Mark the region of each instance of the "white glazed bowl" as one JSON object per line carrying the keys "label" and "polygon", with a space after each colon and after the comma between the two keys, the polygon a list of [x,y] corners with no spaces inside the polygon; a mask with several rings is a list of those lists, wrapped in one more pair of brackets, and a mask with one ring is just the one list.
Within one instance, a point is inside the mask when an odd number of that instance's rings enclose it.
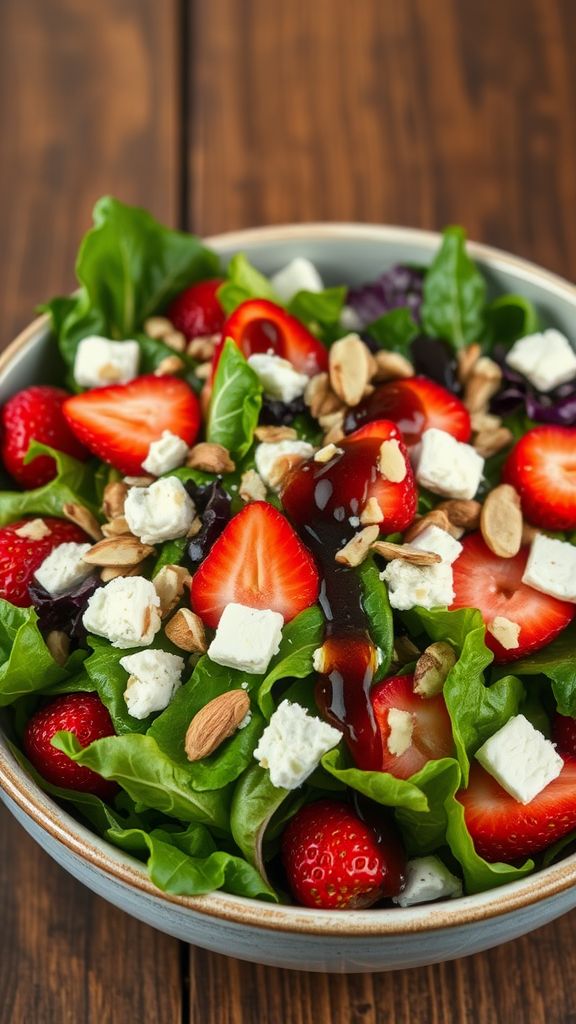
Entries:
{"label": "white glazed bowl", "polygon": [[[167,933],[204,948],[259,963],[304,970],[369,972],[425,965],[478,952],[521,935],[543,925],[576,906],[576,854],[530,877],[479,895],[414,908],[332,912],[273,905],[220,893],[193,898],[164,895],[150,882],[142,864],[96,837],[40,790],[15,761],[0,728],[0,796],[21,824],[58,863],[99,895],[139,919]],[[346,224],[310,224],[264,228],[225,234],[207,240],[225,259],[242,250],[265,272],[274,272],[296,255],[306,255],[317,264],[327,283],[357,283],[371,279],[395,262],[428,263],[440,240],[436,234],[401,228]],[[573,335],[576,318],[576,287],[527,262],[482,245],[470,245],[471,254],[478,261],[495,292],[520,291],[536,303],[545,321]],[[0,402],[30,383],[53,379],[47,321],[44,316],[30,325],[0,357]]]}

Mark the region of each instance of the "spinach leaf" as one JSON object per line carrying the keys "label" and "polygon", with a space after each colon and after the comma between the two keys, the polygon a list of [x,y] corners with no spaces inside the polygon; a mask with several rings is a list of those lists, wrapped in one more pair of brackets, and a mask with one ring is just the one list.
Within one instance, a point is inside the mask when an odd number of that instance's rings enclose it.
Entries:
{"label": "spinach leaf", "polygon": [[38,617],[33,607],[19,608],[0,598],[0,706],[5,706],[28,694],[44,690],[77,673],[86,655],[86,651],[76,650],[70,657],[64,667],[57,664],[52,657],[37,626]]}
{"label": "spinach leaf", "polygon": [[218,298],[226,313],[230,314],[244,301],[254,298],[261,298],[269,300],[277,304],[281,304],[272,287],[269,280],[251,264],[245,254],[239,253],[231,258],[227,271],[227,279],[220,287],[218,291]]}
{"label": "spinach leaf", "polygon": [[84,505],[97,515],[101,501],[101,495],[98,491],[98,483],[94,475],[94,461],[83,462],[38,442],[32,441],[24,462],[29,462],[38,455],[49,455],[55,460],[57,469],[56,477],[40,488],[24,491],[0,491],[0,527],[27,515],[46,515],[61,516],[64,503],[79,503]]}
{"label": "spinach leaf", "polygon": [[262,402],[262,387],[259,380],[232,339],[226,339],[215,377],[207,424],[207,441],[214,443],[218,443],[227,448],[233,457],[242,458],[248,451],[252,444]]}
{"label": "spinach leaf", "polygon": [[365,330],[382,348],[409,356],[410,352],[409,345],[420,332],[420,328],[414,319],[411,311],[406,307],[398,307],[383,315],[368,325]]}
{"label": "spinach leaf", "polygon": [[271,693],[273,686],[278,680],[289,678],[297,679],[304,678],[312,673],[313,669],[312,661],[314,650],[322,644],[324,620],[321,610],[317,605],[303,611],[284,627],[279,651],[272,661],[268,672],[258,690],[258,702],[263,715],[269,719],[276,708]]}
{"label": "spinach leaf", "polygon": [[494,300],[486,307],[484,340],[489,350],[495,345],[510,345],[517,340],[525,336],[536,332],[540,329],[537,311],[530,300],[521,295],[510,294],[501,296]]}
{"label": "spinach leaf", "polygon": [[372,558],[368,558],[361,564],[357,570],[360,581],[363,608],[368,617],[371,637],[381,654],[381,662],[376,671],[374,678],[375,683],[386,677],[393,655],[394,633],[393,618],[386,587]]}
{"label": "spinach leaf", "polygon": [[323,756],[321,762],[322,766],[330,775],[380,804],[390,807],[407,807],[419,811],[427,811],[427,800],[422,791],[410,780],[402,780],[384,771],[365,771],[349,766],[345,754],[338,747]]}
{"label": "spinach leaf", "polygon": [[426,334],[446,340],[458,349],[478,340],[483,330],[486,295],[486,284],[484,278],[466,252],[465,234],[462,228],[453,226],[445,229],[441,246],[425,276],[422,310],[422,322]]}
{"label": "spinach leaf", "polygon": [[552,681],[552,689],[560,714],[572,717],[576,716],[576,660],[574,654],[576,643],[576,621],[560,634],[558,638],[541,650],[514,663],[514,671],[519,676],[543,675]]}
{"label": "spinach leaf", "polygon": [[248,862],[259,871],[263,879],[267,881],[262,852],[262,844],[268,824],[277,810],[290,794],[289,790],[274,787],[271,782],[269,772],[256,764],[246,770],[237,783],[232,800],[230,821],[233,838]]}
{"label": "spinach leaf", "polygon": [[339,326],[341,316],[348,289],[344,286],[337,286],[324,289],[320,292],[300,291],[288,302],[288,311],[299,319],[313,332],[318,334],[326,341],[331,341],[343,333]]}

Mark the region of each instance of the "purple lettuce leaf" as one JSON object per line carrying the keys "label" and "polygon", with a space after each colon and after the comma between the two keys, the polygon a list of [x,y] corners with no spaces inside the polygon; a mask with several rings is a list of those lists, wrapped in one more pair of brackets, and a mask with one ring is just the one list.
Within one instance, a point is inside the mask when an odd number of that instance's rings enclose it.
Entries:
{"label": "purple lettuce leaf", "polygon": [[354,310],[364,326],[372,322],[391,310],[407,306],[416,321],[420,323],[420,313],[423,295],[423,283],[424,275],[422,271],[405,265],[396,265],[371,282],[349,289],[346,304]]}

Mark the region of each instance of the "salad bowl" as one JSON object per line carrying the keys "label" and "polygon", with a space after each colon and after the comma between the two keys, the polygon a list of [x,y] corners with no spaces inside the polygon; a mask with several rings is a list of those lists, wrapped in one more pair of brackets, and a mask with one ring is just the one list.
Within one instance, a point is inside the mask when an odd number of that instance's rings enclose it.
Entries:
{"label": "salad bowl", "polygon": [[[90,889],[133,916],[175,937],[214,951],[258,963],[303,970],[365,972],[414,967],[472,954],[515,938],[541,926],[576,906],[576,854],[529,875],[489,891],[429,905],[339,912],[265,903],[220,892],[194,898],[163,893],[151,882],[141,862],[97,837],[49,796],[31,779],[14,755],[0,720],[0,796],[21,825],[61,866]],[[353,286],[372,279],[392,264],[428,265],[439,245],[439,235],[406,228],[337,223],[268,227],[219,235],[206,240],[225,262],[238,252],[245,252],[253,264],[265,274],[273,274],[296,257],[305,256],[317,266],[327,286],[345,281]],[[576,318],[576,287],[528,262],[483,245],[469,244],[469,250],[495,295],[505,292],[519,293],[535,304],[547,324],[571,336]],[[43,316],[30,325],[0,356],[0,402],[36,381],[54,382],[48,317]]]}

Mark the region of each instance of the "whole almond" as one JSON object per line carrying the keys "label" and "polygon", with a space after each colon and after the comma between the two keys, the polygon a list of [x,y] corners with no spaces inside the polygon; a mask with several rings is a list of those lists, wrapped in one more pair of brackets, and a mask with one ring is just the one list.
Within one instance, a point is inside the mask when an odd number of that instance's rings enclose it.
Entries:
{"label": "whole almond", "polygon": [[188,760],[193,762],[210,755],[220,746],[223,741],[232,735],[250,710],[250,699],[245,689],[235,689],[220,695],[209,702],[194,716],[187,730],[185,738],[185,750]]}
{"label": "whole almond", "polygon": [[498,556],[504,558],[512,558],[519,552],[522,542],[523,520],[519,495],[511,485],[501,484],[492,490],[488,495],[482,507],[480,522],[481,533],[487,546]]}
{"label": "whole almond", "polygon": [[104,539],[92,546],[82,559],[89,564],[106,567],[110,566],[117,567],[130,567],[140,562],[156,550],[151,546],[144,544],[137,538],[131,535],[125,535]]}
{"label": "whole almond", "polygon": [[464,404],[471,414],[485,410],[490,400],[500,387],[502,380],[502,371],[499,365],[489,357],[481,356],[473,365],[466,379],[464,395]]}
{"label": "whole almond", "polygon": [[376,369],[374,358],[367,347],[358,335],[350,334],[335,342],[332,346],[329,353],[329,375],[331,387],[338,397],[348,406],[354,406],[358,404],[364,395],[367,386]]}
{"label": "whole almond", "polygon": [[284,440],[294,440],[298,438],[297,431],[293,428],[288,426],[260,425],[255,430],[255,436],[259,441],[269,443],[275,443]]}
{"label": "whole almond", "polygon": [[338,411],[342,406],[341,400],[334,392],[331,387],[329,377],[327,372],[322,372],[311,378],[304,392],[304,400],[310,411],[311,416],[316,419],[323,415]]}

